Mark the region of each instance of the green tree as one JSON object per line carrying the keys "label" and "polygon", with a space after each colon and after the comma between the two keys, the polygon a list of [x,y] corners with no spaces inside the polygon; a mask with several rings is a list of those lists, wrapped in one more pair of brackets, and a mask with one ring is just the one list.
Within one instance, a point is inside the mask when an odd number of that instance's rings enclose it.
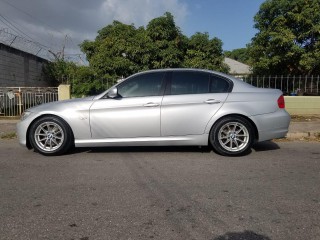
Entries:
{"label": "green tree", "polygon": [[240,49],[235,49],[231,51],[226,51],[224,52],[225,56],[238,61],[244,63],[248,64],[249,62],[250,56],[249,58],[249,53],[247,48],[238,48]]}
{"label": "green tree", "polygon": [[173,15],[167,11],[163,16],[154,19],[149,22],[146,29],[147,35],[153,43],[151,50],[152,55],[150,60],[150,68],[156,69],[161,68],[176,67],[180,67],[184,56],[184,50],[186,38],[187,37],[183,36],[179,28],[175,24]]}
{"label": "green tree", "polygon": [[62,58],[56,58],[55,60],[45,65],[44,72],[47,78],[51,80],[52,82],[56,82],[57,84],[61,84],[68,83],[70,73],[74,72],[74,70],[76,67],[75,63],[66,61]]}
{"label": "green tree", "polygon": [[249,47],[249,51],[254,72],[262,74],[320,74],[320,0],[268,0],[262,4],[259,11],[254,18],[255,26],[259,31],[253,39]]}
{"label": "green tree", "polygon": [[105,84],[101,78],[97,77],[97,76],[93,70],[93,69],[88,66],[77,66],[72,73],[70,73],[71,77],[70,82],[72,86],[72,93],[75,97],[79,97],[91,95],[95,95],[102,92],[106,89]]}
{"label": "green tree", "polygon": [[124,76],[128,76],[136,72],[147,69],[149,68],[150,50],[152,43],[146,34],[145,29],[142,27],[137,29],[132,25],[128,25],[114,20],[113,24],[107,26],[99,31],[95,41],[85,41],[81,44],[81,48],[84,53],[86,53],[90,65],[100,78],[106,81],[113,81]]}
{"label": "green tree", "polygon": [[190,37],[188,40],[186,53],[183,66],[184,65],[185,67],[200,68],[214,70],[222,72],[228,72],[228,67],[223,63],[224,57],[222,49],[222,41],[217,38],[209,39],[209,33],[200,33],[198,32]]}
{"label": "green tree", "polygon": [[[227,68],[223,63],[222,41],[216,38],[210,39],[208,34],[198,33],[189,38],[182,34],[179,28],[175,24],[173,16],[168,12],[161,16],[151,20],[145,28],[141,27],[137,28],[133,25],[129,25],[116,21],[98,31],[98,35],[94,41],[84,41],[80,46],[82,51],[86,54],[90,70],[95,78],[99,79],[99,82],[108,83],[109,86],[122,77],[126,77],[132,74],[143,70],[163,68],[185,67],[204,68],[227,72]],[[77,92],[82,93],[85,91],[77,87]],[[92,82],[92,80],[89,76],[87,81]],[[83,79],[81,74],[79,79]],[[101,88],[97,87],[94,91]]]}

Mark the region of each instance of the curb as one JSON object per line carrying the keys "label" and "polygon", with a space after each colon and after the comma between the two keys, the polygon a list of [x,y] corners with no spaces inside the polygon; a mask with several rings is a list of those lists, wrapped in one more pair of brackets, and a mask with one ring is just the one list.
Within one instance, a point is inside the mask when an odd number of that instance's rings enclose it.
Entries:
{"label": "curb", "polygon": [[288,133],[286,136],[286,138],[293,139],[298,139],[305,138],[316,139],[320,137],[320,132],[312,131],[308,132],[303,132],[305,133],[300,132]]}

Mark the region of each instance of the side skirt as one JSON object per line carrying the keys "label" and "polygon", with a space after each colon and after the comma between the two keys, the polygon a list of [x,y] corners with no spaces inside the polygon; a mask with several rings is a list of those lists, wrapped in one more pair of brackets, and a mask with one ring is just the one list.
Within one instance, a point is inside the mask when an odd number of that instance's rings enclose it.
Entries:
{"label": "side skirt", "polygon": [[150,137],[128,138],[117,138],[95,139],[75,139],[75,147],[106,147],[111,146],[109,147],[118,146],[184,146],[189,145],[200,146],[204,146],[208,145],[208,134],[204,134],[202,135],[196,135],[180,136],[158,137]]}

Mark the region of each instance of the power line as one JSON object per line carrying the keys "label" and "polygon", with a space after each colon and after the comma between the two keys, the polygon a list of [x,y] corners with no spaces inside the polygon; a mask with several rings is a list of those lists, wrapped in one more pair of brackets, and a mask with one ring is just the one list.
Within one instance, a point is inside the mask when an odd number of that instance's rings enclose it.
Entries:
{"label": "power line", "polygon": [[[52,60],[54,55],[58,56],[57,55],[57,54],[53,53],[50,49],[40,45],[39,44],[38,42],[35,42],[18,35],[9,32],[8,29],[1,29],[0,27],[0,42],[20,50],[40,57],[48,60]],[[83,55],[85,60],[85,55],[81,53],[66,53],[64,54],[65,60],[81,63],[85,65],[86,63],[82,58]],[[59,56],[59,51],[58,53]]]}
{"label": "power line", "polygon": [[[17,27],[12,23],[5,17],[0,13],[0,17],[5,20],[8,24],[7,24],[3,21],[1,19],[1,23],[2,22],[7,26],[14,31],[19,34],[21,34],[25,36],[31,40],[32,41],[37,42],[27,34],[25,33]],[[43,44],[38,43],[41,45]]]}
{"label": "power line", "polygon": [[[50,25],[44,21],[38,18],[23,10],[11,3],[6,0],[0,0],[1,1],[7,4],[13,8],[23,13],[31,18],[36,20],[37,21],[42,23],[48,27],[62,34],[63,35],[65,35],[65,33],[64,33],[58,29]],[[71,43],[76,50],[77,47],[71,37],[72,36],[68,36],[68,39],[69,37]]]}
{"label": "power line", "polygon": [[40,19],[36,17],[21,9],[17,7],[11,3],[5,0],[0,0],[1,1],[9,5],[15,9],[21,12],[34,19],[41,22],[47,26],[48,27],[55,30],[56,31],[57,31],[64,35],[64,33],[63,33],[59,30],[54,27],[47,24],[47,23]]}

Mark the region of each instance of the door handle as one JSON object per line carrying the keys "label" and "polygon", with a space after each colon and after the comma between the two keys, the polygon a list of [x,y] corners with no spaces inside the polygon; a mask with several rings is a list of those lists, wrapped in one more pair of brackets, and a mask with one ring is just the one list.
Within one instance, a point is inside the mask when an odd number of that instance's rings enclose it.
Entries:
{"label": "door handle", "polygon": [[209,100],[204,101],[204,103],[211,104],[217,104],[221,102],[220,100],[211,99],[207,99]]}
{"label": "door handle", "polygon": [[142,106],[147,107],[156,107],[160,105],[157,103],[150,102],[150,103],[145,104]]}

